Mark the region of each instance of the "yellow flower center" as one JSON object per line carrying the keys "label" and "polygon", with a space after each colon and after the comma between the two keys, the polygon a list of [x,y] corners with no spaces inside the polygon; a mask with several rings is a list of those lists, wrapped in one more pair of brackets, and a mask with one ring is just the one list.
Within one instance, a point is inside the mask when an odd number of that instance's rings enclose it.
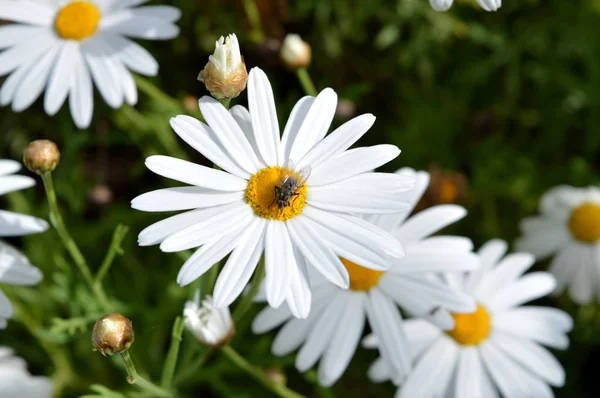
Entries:
{"label": "yellow flower center", "polygon": [[61,8],[56,17],[54,25],[58,35],[64,39],[71,40],[76,40],[80,41],[92,35],[96,32],[97,26],[100,19],[100,13],[95,5],[87,1],[74,1]]}
{"label": "yellow flower center", "polygon": [[245,193],[246,202],[250,205],[257,216],[267,219],[281,220],[284,221],[294,217],[300,214],[305,204],[306,194],[306,186],[303,184],[298,186],[301,182],[301,178],[299,174],[289,169],[276,166],[263,168],[250,178]]}
{"label": "yellow flower center", "polygon": [[457,343],[464,345],[477,345],[486,339],[489,334],[491,328],[490,321],[490,317],[486,309],[482,306],[478,304],[477,309],[474,313],[466,314],[451,314],[455,322],[455,326],[453,330],[448,332],[448,335],[452,337]]}
{"label": "yellow flower center", "polygon": [[583,242],[593,243],[600,239],[600,205],[588,202],[580,205],[572,211],[568,224],[570,230],[574,238]]}
{"label": "yellow flower center", "polygon": [[343,258],[339,258],[348,272],[350,281],[350,289],[357,291],[367,291],[376,285],[383,272],[370,269],[363,267]]}

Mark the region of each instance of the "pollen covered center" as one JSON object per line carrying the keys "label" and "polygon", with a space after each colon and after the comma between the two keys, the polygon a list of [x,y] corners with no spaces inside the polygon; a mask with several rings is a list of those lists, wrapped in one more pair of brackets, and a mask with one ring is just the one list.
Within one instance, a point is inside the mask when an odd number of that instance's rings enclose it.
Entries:
{"label": "pollen covered center", "polygon": [[570,231],[574,238],[580,241],[588,243],[596,242],[600,237],[600,205],[593,203],[587,202],[582,204],[573,210],[570,216],[568,224]]}
{"label": "pollen covered center", "polygon": [[80,41],[92,35],[96,32],[98,23],[100,19],[100,13],[95,5],[87,1],[72,1],[60,9],[55,19],[54,27],[59,36],[64,39]]}
{"label": "pollen covered center", "polygon": [[451,314],[455,322],[455,326],[453,330],[448,332],[448,335],[452,337],[457,343],[464,345],[477,345],[484,341],[488,336],[491,328],[490,321],[490,317],[486,309],[482,306],[478,304],[477,309],[474,313],[466,314]]}
{"label": "pollen covered center", "polygon": [[363,267],[348,260],[340,257],[340,259],[348,272],[350,281],[350,289],[357,291],[368,291],[376,285],[383,273],[382,271],[378,271]]}
{"label": "pollen covered center", "polygon": [[301,183],[302,179],[300,175],[294,171],[289,169],[276,166],[264,168],[260,170],[250,178],[245,193],[245,200],[250,205],[257,216],[267,219],[280,220],[284,221],[299,215],[304,207],[306,198],[306,185]]}

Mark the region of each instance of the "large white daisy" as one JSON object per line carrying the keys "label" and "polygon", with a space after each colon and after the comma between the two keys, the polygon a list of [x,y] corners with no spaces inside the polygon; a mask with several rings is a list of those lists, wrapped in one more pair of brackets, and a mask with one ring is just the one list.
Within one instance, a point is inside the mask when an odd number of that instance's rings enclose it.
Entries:
{"label": "large white daisy", "polygon": [[93,111],[93,81],[108,105],[117,109],[125,102],[133,106],[137,101],[137,88],[129,70],[145,75],[157,75],[158,64],[149,52],[128,38],[155,39],[170,39],[176,37],[179,31],[174,22],[180,18],[180,10],[170,6],[158,6],[134,7],[148,0],[0,0],[0,19],[18,23],[0,26],[0,50],[4,50],[0,55],[0,76],[11,73],[0,90],[0,105],[7,105],[12,102],[12,109],[17,112],[24,110],[36,100],[45,88],[44,109],[50,115],[56,114],[68,96],[71,113],[76,126],[83,129],[90,125]]}
{"label": "large white daisy", "polygon": [[[470,295],[477,301],[477,310],[471,314],[452,314],[455,326],[448,333],[424,319],[410,319],[404,325],[415,365],[414,370],[398,390],[396,397],[405,398],[453,397],[458,398],[492,398],[502,396],[508,398],[541,398],[554,396],[550,386],[561,387],[565,380],[565,373],[561,365],[543,345],[558,349],[566,349],[569,345],[567,334],[572,328],[572,319],[564,312],[553,308],[521,305],[527,302],[547,295],[555,286],[554,278],[546,272],[534,272],[523,275],[534,263],[533,255],[522,253],[510,254],[501,259],[506,251],[506,242],[495,240],[484,245],[478,253],[481,259],[481,266],[478,270],[462,275],[446,275],[448,284]],[[372,380],[378,382],[390,379],[390,369],[384,358],[379,358],[368,371]],[[370,336],[365,341],[367,346],[378,346],[377,339]]]}
{"label": "large white daisy", "polygon": [[23,397],[30,398],[48,398],[52,397],[52,385],[50,379],[45,377],[31,376],[27,369],[27,363],[22,359],[13,355],[13,351],[9,348],[0,346],[0,397],[11,398]]}
{"label": "large white daisy", "polygon": [[[0,285],[4,283],[14,285],[36,285],[42,278],[42,273],[27,260],[27,258],[16,249],[0,240]],[[0,210],[0,237],[20,236],[42,232],[48,229],[48,224],[43,220],[33,217],[4,210]],[[36,181],[32,178],[13,174],[21,169],[21,165],[17,162],[10,160],[0,160],[0,195],[34,186]],[[4,293],[0,289],[0,329],[6,328],[6,320],[12,316],[13,308]]]}
{"label": "large white daisy", "polygon": [[[306,320],[292,319],[290,309],[285,305],[278,309],[266,308],[254,319],[253,330],[257,333],[266,332],[286,322],[275,340],[271,351],[277,356],[286,355],[302,346],[296,358],[296,366],[299,371],[306,371],[321,358],[318,373],[320,385],[329,386],[340,378],[353,356],[364,328],[366,319],[381,343],[381,355],[393,370],[394,378],[399,380],[405,377],[411,369],[409,347],[402,327],[403,321],[398,305],[412,315],[425,316],[440,307],[459,313],[475,311],[475,303],[470,296],[453,290],[439,280],[432,278],[431,272],[453,271],[457,272],[474,269],[478,264],[478,257],[472,251],[472,244],[469,239],[453,236],[429,236],[466,215],[465,208],[454,205],[440,205],[425,210],[407,219],[409,211],[401,214],[364,217],[370,222],[396,237],[406,250],[406,256],[396,260],[387,272],[365,268],[359,258],[341,258],[350,276],[350,290],[342,289],[317,276],[311,279],[313,290],[313,309]],[[414,207],[429,184],[429,173],[402,168],[398,173],[402,175],[412,175],[416,177],[416,188],[404,195]]]}
{"label": "large white daisy", "polygon": [[600,298],[600,189],[596,187],[578,188],[567,186],[558,186],[548,191],[540,200],[540,216],[525,218],[520,225],[522,236],[516,243],[517,249],[533,253],[539,260],[554,256],[550,266],[550,271],[557,279],[557,291],[561,292],[567,288],[570,296],[576,303],[583,304],[589,303],[595,296]]}
{"label": "large white daisy", "polygon": [[[147,193],[133,200],[133,208],[146,211],[194,210],[168,218],[151,226],[139,234],[140,245],[160,244],[162,251],[175,252],[201,246],[183,266],[178,277],[178,283],[183,286],[192,282],[231,252],[217,280],[213,295],[216,308],[227,306],[241,293],[255,269],[264,249],[267,301],[276,308],[286,300],[295,316],[306,317],[310,311],[311,297],[307,265],[314,267],[327,279],[344,289],[350,285],[349,275],[339,257],[349,258],[373,269],[384,270],[391,266],[391,257],[403,256],[403,249],[392,236],[360,219],[352,213],[396,213],[408,207],[401,193],[413,187],[414,179],[409,176],[369,172],[399,156],[400,150],[391,144],[347,150],[374,124],[375,116],[368,114],[358,116],[326,136],[336,110],[337,96],[333,90],[325,89],[316,98],[304,97],[294,106],[281,138],[272,89],[266,75],[257,67],[250,72],[248,84],[249,111],[239,105],[229,111],[213,98],[203,96],[198,103],[208,125],[188,116],[179,116],[171,120],[172,127],[182,139],[220,167],[223,171],[164,156],[152,156],[145,161],[148,168],[158,174],[194,186],[164,189]],[[280,195],[287,190],[287,198]]]}
{"label": "large white daisy", "polygon": [[[0,241],[0,284],[29,285],[37,284],[42,278],[41,272],[29,262],[27,258],[12,246]],[[33,217],[3,210],[0,210],[0,237],[13,237],[42,232],[48,228],[47,223],[43,220]],[[34,186],[36,181],[28,176],[12,175],[21,169],[20,163],[10,160],[0,160],[0,195]],[[0,329],[6,327],[6,320],[12,316],[13,310],[8,299],[0,289]]]}

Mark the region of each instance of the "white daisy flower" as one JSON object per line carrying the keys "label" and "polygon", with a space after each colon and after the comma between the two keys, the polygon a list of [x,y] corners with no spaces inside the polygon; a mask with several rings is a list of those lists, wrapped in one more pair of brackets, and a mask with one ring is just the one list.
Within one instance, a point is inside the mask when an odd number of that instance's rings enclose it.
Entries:
{"label": "white daisy flower", "polygon": [[212,296],[207,296],[201,302],[199,290],[196,290],[193,301],[187,301],[183,311],[185,327],[193,334],[200,343],[211,348],[217,348],[229,343],[235,332],[233,321],[228,307],[219,309],[214,307]]}
{"label": "white daisy flower", "polygon": [[408,207],[400,192],[413,188],[414,180],[409,176],[369,172],[397,157],[401,151],[391,144],[347,150],[374,124],[375,117],[369,114],[358,116],[326,136],[336,110],[337,96],[333,90],[325,89],[316,98],[304,97],[294,106],[281,138],[272,89],[266,75],[256,67],[250,72],[248,84],[249,111],[239,105],[228,111],[212,97],[202,97],[198,104],[208,126],[189,116],[179,116],[171,120],[171,125],[179,136],[222,169],[223,171],[164,156],[150,156],[145,163],[152,172],[195,186],[164,189],[144,194],[133,200],[132,207],[144,211],[194,210],[168,218],[145,229],[139,236],[140,245],[160,244],[162,251],[173,252],[200,247],[182,267],[177,280],[182,287],[192,282],[231,252],[217,280],[213,295],[216,308],[228,306],[237,298],[247,284],[264,250],[266,277],[266,294],[269,304],[277,308],[286,300],[295,316],[306,317],[310,311],[311,295],[306,265],[313,266],[330,281],[343,288],[349,287],[349,276],[339,257],[352,258],[373,269],[384,270],[391,266],[391,256],[401,257],[404,250],[393,237],[356,217],[353,213],[396,213]]}
{"label": "white daisy flower", "polygon": [[[462,207],[454,205],[440,205],[425,210],[407,219],[409,211],[402,214],[365,217],[371,222],[397,238],[406,250],[406,256],[397,260],[387,272],[365,268],[359,258],[342,258],[342,262],[350,275],[350,290],[345,290],[333,285],[323,278],[311,278],[313,289],[313,309],[306,320],[292,319],[290,309],[284,305],[278,309],[265,308],[253,322],[254,333],[262,333],[286,323],[277,336],[272,347],[273,354],[280,356],[286,355],[301,347],[296,359],[296,368],[303,373],[321,358],[318,371],[319,383],[325,386],[330,386],[341,377],[353,356],[367,321],[381,342],[380,352],[393,370],[394,377],[400,380],[407,375],[411,368],[409,346],[402,328],[403,320],[398,305],[412,315],[424,316],[441,306],[457,313],[475,311],[475,303],[470,296],[455,291],[440,281],[432,278],[431,272],[452,271],[456,272],[473,269],[478,265],[478,258],[472,251],[472,244],[469,239],[453,236],[430,236],[434,233],[465,216],[466,212]],[[417,188],[404,194],[414,207],[428,186],[429,174],[408,169],[401,169],[398,174],[417,176]]]}
{"label": "white daisy flower", "polygon": [[44,106],[46,113],[52,116],[57,113],[68,96],[72,117],[78,128],[87,128],[90,124],[93,111],[93,81],[107,104],[115,109],[121,107],[124,101],[131,105],[137,103],[137,89],[130,70],[140,74],[152,76],[157,74],[158,64],[149,52],[128,38],[135,38],[160,40],[175,38],[180,31],[174,23],[180,16],[179,9],[169,6],[134,7],[148,0],[0,0],[0,19],[18,23],[0,26],[0,50],[4,50],[0,55],[0,76],[10,74],[0,90],[0,104],[5,106],[12,102],[12,109],[18,113],[31,105],[46,87]]}
{"label": "white daisy flower", "polygon": [[[446,275],[450,285],[472,296],[477,301],[477,310],[471,314],[452,314],[455,324],[453,330],[446,332],[424,319],[412,319],[405,322],[405,332],[411,347],[411,352],[415,366],[412,372],[397,392],[396,397],[405,398],[454,397],[458,398],[531,397],[539,398],[554,397],[550,386],[561,387],[565,381],[565,373],[561,365],[543,345],[558,349],[566,349],[569,345],[567,334],[573,327],[572,319],[564,312],[554,308],[522,305],[527,302],[547,295],[555,286],[554,278],[546,272],[534,272],[523,275],[534,263],[533,255],[523,253],[509,254],[502,259],[507,247],[504,241],[494,240],[484,245],[478,252],[482,263],[478,270],[462,275]],[[375,383],[390,379],[390,369],[384,358],[380,358],[369,368],[369,376]],[[378,346],[376,338],[369,336],[365,341],[365,346]]]}
{"label": "white daisy flower", "polygon": [[[29,262],[26,257],[10,245],[0,241],[0,284],[29,285],[37,284],[42,278],[41,272]],[[48,228],[47,223],[43,220],[33,217],[2,210],[0,210],[0,237],[13,237],[42,232]],[[28,176],[12,175],[21,169],[20,163],[10,160],[0,160],[0,195],[34,186],[36,181]],[[0,291],[0,329],[5,328],[7,319],[13,315],[13,309],[7,297]]]}
{"label": "white daisy flower", "polygon": [[13,355],[13,351],[9,348],[0,346],[0,397],[13,398],[21,397],[34,398],[52,398],[52,385],[50,379],[45,377],[31,376],[27,369],[27,363],[22,359]]}
{"label": "white daisy flower", "polygon": [[517,250],[531,252],[538,260],[554,256],[550,266],[550,271],[557,279],[557,292],[563,292],[567,286],[570,297],[578,304],[588,304],[595,296],[600,298],[600,189],[596,187],[578,188],[567,186],[558,186],[545,193],[540,200],[540,216],[526,218],[519,224],[523,236],[516,241]]}

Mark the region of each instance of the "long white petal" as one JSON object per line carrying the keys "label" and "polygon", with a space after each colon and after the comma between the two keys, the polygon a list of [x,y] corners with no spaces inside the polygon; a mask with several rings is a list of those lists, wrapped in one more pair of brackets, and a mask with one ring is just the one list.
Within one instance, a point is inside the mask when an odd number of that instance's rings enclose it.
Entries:
{"label": "long white petal", "polygon": [[34,285],[40,282],[43,277],[39,269],[33,266],[25,256],[11,246],[1,241],[0,242],[0,282],[3,283],[17,285]]}
{"label": "long white petal", "polygon": [[515,283],[501,290],[491,298],[486,298],[485,302],[489,307],[489,311],[499,311],[518,306],[529,301],[542,297],[550,293],[556,286],[555,279],[549,274],[545,272],[534,272],[528,274]]}
{"label": "long white petal", "polygon": [[292,267],[297,267],[293,251],[293,247],[284,222],[282,221],[272,220],[267,223],[265,235],[265,287],[267,300],[270,306],[277,308],[282,304],[288,294],[292,275],[294,274]]}
{"label": "long white petal", "polygon": [[280,133],[275,104],[272,88],[266,74],[259,68],[255,67],[250,71],[248,83],[248,101],[252,124],[253,129],[260,154],[265,164],[272,166],[280,164],[279,154],[280,142]]}
{"label": "long white petal", "polygon": [[0,236],[5,237],[20,236],[42,232],[48,229],[48,223],[41,219],[34,217],[2,210],[0,210]]}
{"label": "long white petal", "polygon": [[53,23],[55,10],[45,5],[22,1],[1,0],[0,3],[0,19],[28,24],[44,26],[49,26]]}
{"label": "long white petal", "polygon": [[44,108],[47,114],[51,116],[55,115],[63,104],[68,94],[70,87],[71,77],[75,72],[75,67],[74,62],[77,57],[73,54],[79,51],[79,45],[74,41],[66,41],[62,44],[62,48],[57,58],[51,74],[49,78],[44,100]]}
{"label": "long white petal", "polygon": [[238,201],[243,201],[244,195],[244,191],[230,192],[216,191],[194,186],[188,186],[184,187],[169,188],[152,191],[136,197],[131,203],[132,208],[143,211],[150,211],[154,212],[161,211],[170,211],[187,210],[197,208],[203,208],[226,204]]}
{"label": "long white petal", "polygon": [[154,57],[144,48],[133,41],[119,35],[107,32],[102,32],[102,36],[103,38],[116,54],[116,55],[127,68],[137,73],[148,76],[154,76],[158,73],[159,67],[158,63]]}
{"label": "long white petal", "polygon": [[463,207],[455,205],[438,205],[422,211],[409,218],[394,235],[401,241],[405,242],[410,241],[416,241],[429,236],[443,228],[461,219],[466,215],[466,211]]}
{"label": "long white petal", "polygon": [[74,51],[72,55],[74,68],[71,78],[69,102],[71,114],[75,123],[78,128],[83,129],[89,127],[92,118],[93,108],[93,90],[92,79],[82,56],[81,51]]}
{"label": "long white petal", "polygon": [[293,159],[290,155],[294,145],[304,145],[302,139],[296,144],[298,134],[309,111],[316,98],[309,96],[305,96],[298,101],[294,106],[291,112],[284,129],[281,141],[281,159]]}

